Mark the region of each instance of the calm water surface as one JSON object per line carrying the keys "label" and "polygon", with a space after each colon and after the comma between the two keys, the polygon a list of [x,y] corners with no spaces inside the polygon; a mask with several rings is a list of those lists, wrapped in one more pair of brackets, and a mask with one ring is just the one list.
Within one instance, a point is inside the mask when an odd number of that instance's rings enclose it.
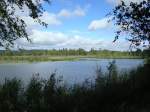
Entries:
{"label": "calm water surface", "polygon": [[[25,83],[29,81],[29,79],[34,75],[32,74],[39,73],[41,78],[48,78],[52,72],[53,73],[56,72],[57,76],[63,76],[65,83],[80,83],[84,81],[86,79],[94,79],[96,75],[95,71],[96,71],[97,66],[99,66],[102,68],[103,72],[106,72],[107,70],[108,63],[112,61],[112,59],[83,59],[79,61],[64,61],[50,62],[46,62],[28,63],[4,64],[0,64],[0,80],[4,80],[6,78],[12,78],[16,77],[24,81]],[[133,69],[140,65],[143,65],[143,60],[141,59],[116,59],[116,64],[120,72],[123,70]]]}

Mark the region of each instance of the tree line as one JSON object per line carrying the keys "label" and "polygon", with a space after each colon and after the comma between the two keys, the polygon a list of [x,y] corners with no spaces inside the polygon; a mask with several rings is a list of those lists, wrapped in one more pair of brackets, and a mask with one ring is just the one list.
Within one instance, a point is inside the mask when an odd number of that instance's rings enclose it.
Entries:
{"label": "tree line", "polygon": [[131,51],[119,51],[103,50],[100,49],[98,50],[91,48],[91,50],[87,51],[81,48],[77,49],[72,49],[62,48],[64,49],[60,49],[56,50],[58,49],[46,50],[28,50],[20,49],[16,51],[8,50],[1,50],[0,53],[1,56],[41,56],[45,55],[52,56],[87,56],[91,55],[98,56],[111,56],[109,55],[114,56],[144,56],[148,57],[150,54],[150,50],[148,49],[143,50],[143,51],[139,49],[138,49],[135,51],[129,52]]}

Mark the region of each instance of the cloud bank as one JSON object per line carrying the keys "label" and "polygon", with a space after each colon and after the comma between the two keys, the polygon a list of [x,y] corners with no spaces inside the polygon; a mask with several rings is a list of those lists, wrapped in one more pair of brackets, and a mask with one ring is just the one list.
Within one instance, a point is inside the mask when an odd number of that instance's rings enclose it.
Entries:
{"label": "cloud bank", "polygon": [[[72,9],[62,9],[56,13],[52,13],[52,12],[45,11],[41,17],[40,18],[42,21],[48,24],[48,26],[58,26],[63,24],[64,19],[62,21],[62,17],[63,18],[69,19],[68,18],[80,17],[85,16],[87,11],[89,7],[88,5],[82,8],[80,6],[76,6],[75,9],[71,10]],[[36,21],[38,20],[35,20],[27,15],[29,15],[29,12],[27,8],[25,7],[23,7],[24,11],[22,12],[20,12],[20,11],[17,7],[16,5],[16,15],[20,17],[24,20],[27,25],[27,29],[40,28],[44,28],[37,22]]]}
{"label": "cloud bank", "polygon": [[99,48],[103,49],[116,50],[127,50],[129,47],[129,43],[126,41],[122,41],[114,43],[110,40],[108,41],[100,39],[95,39],[88,37],[84,37],[80,35],[68,35],[64,33],[60,32],[52,32],[46,31],[34,30],[31,32],[33,32],[31,36],[30,34],[30,38],[32,41],[32,43],[27,42],[25,39],[20,39],[16,41],[16,45],[20,47],[22,47],[26,49],[54,49],[52,48],[58,49],[67,48],[71,49],[75,49],[82,48],[86,50],[90,50],[92,48],[99,49]]}
{"label": "cloud bank", "polygon": [[[29,38],[31,39],[32,43],[27,42],[25,39],[20,39],[16,41],[16,49],[17,47],[17,46],[22,47],[26,49],[54,49],[52,48],[59,49],[66,48],[75,49],[82,48],[86,50],[90,50],[92,48],[99,49],[99,48],[103,49],[116,50],[127,50],[129,47],[129,43],[124,41],[122,41],[114,43],[112,41],[114,40],[102,40],[103,37],[101,37],[101,39],[86,36],[82,36],[78,31],[71,31],[74,33],[64,33],[60,31],[55,32],[51,31],[47,31],[42,29],[43,27],[36,22],[31,17],[27,16],[26,11],[25,12],[24,16],[23,14],[18,12],[18,16],[19,14],[25,21],[27,25],[27,30],[29,33]],[[42,21],[48,23],[50,27],[51,26],[56,26],[63,25],[63,21],[66,19],[71,19],[77,17],[81,17],[86,16],[88,10],[90,6],[91,5],[87,5],[83,7],[77,6],[73,9],[62,9],[55,13],[51,12],[44,12],[42,17],[40,17]],[[111,17],[106,17],[106,18],[94,20],[90,22],[87,29],[93,31],[102,29],[109,28],[111,27],[111,23],[108,23],[108,21],[110,18]]]}

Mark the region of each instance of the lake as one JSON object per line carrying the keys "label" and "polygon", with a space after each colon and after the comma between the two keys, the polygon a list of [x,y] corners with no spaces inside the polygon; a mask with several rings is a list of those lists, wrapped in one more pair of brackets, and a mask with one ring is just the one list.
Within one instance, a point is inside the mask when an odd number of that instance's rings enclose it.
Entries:
{"label": "lake", "polygon": [[[78,61],[63,61],[49,62],[45,62],[27,63],[16,63],[0,64],[0,79],[1,81],[5,79],[6,78],[12,78],[16,77],[22,80],[23,80],[26,84],[33,75],[34,74],[39,73],[41,78],[48,78],[52,72],[53,73],[56,72],[57,76],[63,76],[64,81],[68,84],[81,83],[86,79],[90,79],[92,80],[95,78],[96,74],[96,70],[97,66],[102,68],[103,73],[104,72],[108,71],[107,70],[108,63],[112,61],[113,59],[90,59],[86,58],[88,59],[82,59]],[[143,59],[115,59],[116,60],[116,64],[120,73],[122,70],[124,71],[129,69],[130,70],[135,68],[140,65],[143,65],[144,61]]]}

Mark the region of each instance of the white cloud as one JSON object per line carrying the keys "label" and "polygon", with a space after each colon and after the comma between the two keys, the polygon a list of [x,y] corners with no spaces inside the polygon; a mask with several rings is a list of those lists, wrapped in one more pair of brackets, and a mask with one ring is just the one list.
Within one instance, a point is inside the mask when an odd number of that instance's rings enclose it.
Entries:
{"label": "white cloud", "polygon": [[63,9],[57,14],[59,18],[60,17],[68,17],[66,18],[78,16],[78,17],[83,16],[87,15],[86,14],[87,8],[88,7],[82,8],[79,6],[78,6],[73,10]]}
{"label": "white cloud", "polygon": [[108,19],[112,19],[110,17],[106,18],[108,17],[102,19],[96,20],[94,20],[89,24],[88,29],[93,31],[94,30],[102,29],[107,28],[109,28],[111,26],[111,22],[107,22],[110,20]]}
{"label": "white cloud", "polygon": [[76,16],[85,16],[85,9],[82,9],[82,8],[78,6],[74,11],[73,14]]}
{"label": "white cloud", "polygon": [[62,9],[58,14],[58,17],[70,17],[72,15],[70,11],[66,9]]}
{"label": "white cloud", "polygon": [[67,39],[66,35],[60,32],[49,32],[43,31],[33,30],[33,33],[30,37],[33,42],[33,44],[48,45],[55,45],[63,43],[66,41],[67,41],[68,37]]}
{"label": "white cloud", "polygon": [[98,48],[113,50],[127,50],[129,47],[129,43],[125,41],[124,41],[113,43],[112,40],[108,41],[99,39],[95,39],[78,35],[71,35],[71,36],[61,32],[49,32],[37,30],[33,30],[33,34],[29,36],[32,41],[32,43],[27,42],[25,39],[20,39],[16,41],[16,44],[23,47],[23,48],[28,49],[53,49],[53,48],[57,49],[66,48],[70,48],[75,49],[82,48],[86,50],[90,50],[91,48],[100,49]]}
{"label": "white cloud", "polygon": [[[84,8],[82,8],[79,6],[77,6],[74,10],[70,10],[64,9],[61,10],[57,13],[53,13],[45,11],[41,17],[40,18],[42,21],[46,23],[50,26],[57,26],[62,24],[63,23],[62,21],[62,17],[68,18],[72,17],[81,16],[85,16],[86,14],[87,9],[88,11],[89,5],[85,6]],[[27,7],[22,8],[25,10],[23,12],[19,10],[19,9],[16,5],[16,15],[20,17],[24,20],[27,25],[27,30],[29,30],[31,32],[30,30],[34,28],[34,29],[38,29],[42,27],[38,22],[36,22],[37,20],[32,18],[29,16],[27,15],[29,15],[29,11]]]}
{"label": "white cloud", "polygon": [[[60,25],[61,23],[61,22],[57,17],[56,15],[52,13],[44,12],[42,16],[43,17],[40,17],[41,20],[49,25]],[[39,23],[38,23],[34,21],[37,21],[32,18],[28,16],[22,16],[21,18],[24,20],[28,27],[29,26],[33,26],[37,25],[35,26],[39,25],[40,27]]]}
{"label": "white cloud", "polygon": [[44,12],[42,18],[41,16],[41,20],[49,24],[50,25],[60,25],[61,23],[61,22],[57,17],[56,15],[52,13]]}
{"label": "white cloud", "polygon": [[[50,26],[57,26],[62,24],[61,17],[69,17],[80,16],[84,16],[85,14],[85,10],[81,9],[83,8],[77,7],[72,11],[64,9],[63,9],[58,13],[52,13],[45,11],[41,17],[40,18],[42,21],[46,23]],[[35,29],[39,28],[37,29],[41,28],[41,24],[40,26],[39,23],[34,20],[33,18],[29,17],[27,13],[26,12],[28,12],[27,8],[24,9],[27,11],[24,11],[23,15],[21,12],[17,12],[17,15],[20,15],[23,20],[24,20],[28,27],[28,29],[37,28]]]}

